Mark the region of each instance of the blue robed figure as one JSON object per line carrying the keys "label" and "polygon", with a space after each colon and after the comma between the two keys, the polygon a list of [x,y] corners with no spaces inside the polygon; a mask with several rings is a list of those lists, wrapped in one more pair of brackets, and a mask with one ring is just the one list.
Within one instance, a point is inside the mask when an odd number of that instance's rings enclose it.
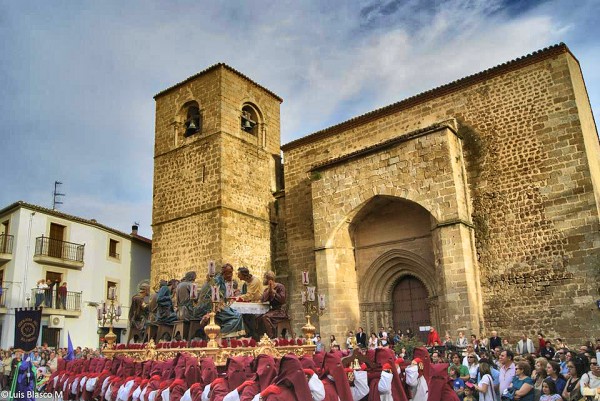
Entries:
{"label": "blue robed figure", "polygon": [[[215,318],[216,322],[221,328],[221,335],[232,335],[236,336],[245,334],[242,315],[228,306],[224,306],[216,312]],[[204,316],[212,310],[211,295],[211,285],[207,282],[202,287],[199,295],[200,303],[194,312],[194,315],[200,317]],[[233,267],[227,263],[222,269],[221,273],[216,275],[214,279],[216,284],[219,288],[220,296],[222,300],[226,300],[226,282],[232,282],[233,274]]]}
{"label": "blue robed figure", "polygon": [[27,356],[24,360],[18,363],[16,368],[16,372],[13,378],[11,386],[11,394],[8,400],[14,400],[35,401],[35,390],[37,371],[31,362],[29,357]]}

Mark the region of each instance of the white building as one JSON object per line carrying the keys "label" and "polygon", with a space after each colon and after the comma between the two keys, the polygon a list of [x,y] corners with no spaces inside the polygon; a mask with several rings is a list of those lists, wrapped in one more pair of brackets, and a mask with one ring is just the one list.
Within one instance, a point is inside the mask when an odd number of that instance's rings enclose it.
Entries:
{"label": "white building", "polygon": [[[15,307],[34,306],[40,302],[44,302],[41,333],[38,342],[67,347],[67,332],[71,337],[74,346],[98,347],[100,339],[108,329],[98,327],[96,306],[107,297],[108,286],[116,286],[118,300],[123,303],[122,317],[114,326],[119,341],[126,342],[127,315],[131,297],[136,293],[138,284],[150,278],[151,240],[138,235],[136,226],[130,235],[101,224],[57,211],[19,201],[0,210],[0,280],[3,290],[0,299],[0,349],[14,345]],[[57,288],[60,284],[55,285],[52,292],[36,295],[35,287],[39,279],[49,279],[53,282],[67,283],[67,296],[64,305],[59,300]]]}

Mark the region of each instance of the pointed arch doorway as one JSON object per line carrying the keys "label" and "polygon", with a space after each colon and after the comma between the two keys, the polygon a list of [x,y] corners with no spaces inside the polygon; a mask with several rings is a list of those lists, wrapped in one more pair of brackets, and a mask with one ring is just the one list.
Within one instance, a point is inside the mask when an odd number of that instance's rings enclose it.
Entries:
{"label": "pointed arch doorway", "polygon": [[431,325],[430,309],[428,299],[428,291],[422,281],[415,277],[410,275],[405,275],[399,279],[394,288],[392,294],[392,311],[393,321],[395,329],[400,329],[404,331],[409,328],[420,338],[425,342],[427,334],[419,332],[419,327]]}

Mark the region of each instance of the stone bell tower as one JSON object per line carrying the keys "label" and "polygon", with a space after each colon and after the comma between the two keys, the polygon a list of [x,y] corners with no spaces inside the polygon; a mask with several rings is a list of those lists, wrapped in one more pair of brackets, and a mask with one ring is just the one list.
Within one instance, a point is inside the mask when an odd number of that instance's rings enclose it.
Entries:
{"label": "stone bell tower", "polygon": [[163,91],[156,95],[153,210],[153,244],[151,278],[153,284],[162,279],[181,278],[186,271],[196,270],[201,278],[206,273],[208,261],[214,260],[218,266],[227,262],[236,267],[246,265],[257,275],[271,268],[271,246],[273,193],[278,190],[280,160],[280,106],[282,99],[226,64],[217,64]]}

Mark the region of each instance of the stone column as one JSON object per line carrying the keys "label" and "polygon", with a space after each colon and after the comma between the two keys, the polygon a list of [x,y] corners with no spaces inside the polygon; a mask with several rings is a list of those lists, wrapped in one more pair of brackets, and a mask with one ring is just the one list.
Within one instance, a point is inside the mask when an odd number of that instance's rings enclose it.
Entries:
{"label": "stone column", "polygon": [[322,338],[333,334],[338,338],[344,338],[349,329],[355,330],[359,323],[358,293],[352,249],[342,248],[324,248],[315,250],[316,269],[318,273],[317,281],[319,293],[326,294],[327,309],[320,319],[320,331]]}
{"label": "stone column", "polygon": [[453,337],[457,332],[458,328],[465,327],[472,333],[479,333],[483,318],[481,307],[481,293],[478,267],[474,256],[473,229],[465,222],[457,221],[453,222],[441,223],[433,230],[438,244],[434,248],[435,257],[439,262],[441,272],[440,285],[443,295],[443,302],[440,302],[441,328],[439,328],[442,333],[447,329]]}

